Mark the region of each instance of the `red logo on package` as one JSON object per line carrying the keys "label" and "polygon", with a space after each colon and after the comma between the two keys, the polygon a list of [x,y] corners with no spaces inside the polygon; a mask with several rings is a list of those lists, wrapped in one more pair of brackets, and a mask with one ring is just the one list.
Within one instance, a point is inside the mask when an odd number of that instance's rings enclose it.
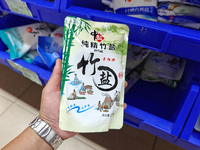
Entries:
{"label": "red logo on package", "polygon": [[28,33],[30,33],[34,30],[30,27],[26,27],[28,28],[26,29]]}
{"label": "red logo on package", "polygon": [[104,38],[100,33],[98,33],[95,29],[94,31],[90,33],[94,38],[94,42],[96,39],[99,43],[100,42],[105,39]]}
{"label": "red logo on package", "polygon": [[118,76],[121,80],[123,77],[123,73],[121,72],[119,72]]}
{"label": "red logo on package", "polygon": [[98,42],[100,42],[105,39],[104,38],[100,33],[98,33],[95,38]]}

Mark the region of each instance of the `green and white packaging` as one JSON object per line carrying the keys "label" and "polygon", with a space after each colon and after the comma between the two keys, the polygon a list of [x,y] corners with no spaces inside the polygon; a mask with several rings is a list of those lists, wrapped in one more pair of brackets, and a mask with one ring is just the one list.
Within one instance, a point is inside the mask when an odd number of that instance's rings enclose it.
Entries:
{"label": "green and white packaging", "polygon": [[65,20],[63,43],[62,68],[61,98],[60,107],[60,118],[59,125],[62,130],[84,133],[89,132],[105,132],[111,129],[119,129],[123,126],[124,98],[125,71],[129,28],[123,24],[109,23],[97,22],[86,20],[76,17],[72,17],[68,16]]}

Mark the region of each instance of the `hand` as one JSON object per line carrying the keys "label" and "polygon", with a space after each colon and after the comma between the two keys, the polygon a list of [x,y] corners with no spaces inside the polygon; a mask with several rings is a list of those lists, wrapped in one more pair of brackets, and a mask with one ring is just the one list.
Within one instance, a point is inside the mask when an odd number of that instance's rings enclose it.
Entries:
{"label": "hand", "polygon": [[61,82],[62,66],[62,62],[60,59],[56,59],[56,64],[53,71],[50,79],[47,84],[44,88],[42,92],[42,96],[41,101],[39,118],[40,118],[49,124],[56,133],[64,140],[69,138],[72,137],[78,133],[64,131],[59,128],[59,114],[60,102],[61,90],[60,86]]}
{"label": "hand", "polygon": [[[56,64],[53,71],[50,79],[47,84],[44,88],[42,92],[42,96],[41,101],[39,118],[40,118],[49,124],[58,135],[64,140],[69,138],[72,137],[78,133],[64,131],[59,128],[59,112],[60,104],[61,90],[60,86],[61,82],[62,66],[62,62],[60,59],[56,59]],[[124,109],[126,109],[127,105],[125,103],[124,105]],[[127,82],[125,82],[125,87],[127,86]]]}

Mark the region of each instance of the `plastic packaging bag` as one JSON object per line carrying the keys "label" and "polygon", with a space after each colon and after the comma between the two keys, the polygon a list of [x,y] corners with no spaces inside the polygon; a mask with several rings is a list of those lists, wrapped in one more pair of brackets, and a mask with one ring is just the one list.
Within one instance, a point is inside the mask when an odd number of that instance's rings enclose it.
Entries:
{"label": "plastic packaging bag", "polygon": [[59,27],[53,31],[50,36],[53,37],[61,38],[62,40],[63,36],[64,27]]}
{"label": "plastic packaging bag", "polygon": [[114,13],[114,12],[113,8],[110,8],[112,1],[113,0],[102,0],[101,2],[105,5],[107,6],[105,10],[105,12],[109,12]]}
{"label": "plastic packaging bag", "polygon": [[39,55],[37,51],[38,50],[31,50],[27,52],[22,58],[24,60],[29,63],[33,63],[34,59]]}
{"label": "plastic packaging bag", "polygon": [[128,49],[127,58],[126,68],[127,70],[131,70],[133,69],[145,60],[150,53],[151,51],[152,50],[141,47],[132,45],[130,45]]}
{"label": "plastic packaging bag", "polygon": [[126,75],[126,80],[128,84],[125,90],[125,93],[129,91],[128,90],[140,79],[140,74],[136,71],[132,70],[134,71],[130,72],[130,73],[127,77]]}
{"label": "plastic packaging bag", "polygon": [[125,92],[129,92],[127,91],[140,79],[140,75],[144,65],[144,63],[140,63],[137,67],[128,72],[127,71],[126,69],[126,80],[128,84],[125,90]]}
{"label": "plastic packaging bag", "polygon": [[50,36],[52,37],[38,37],[38,48],[37,48],[40,55],[42,59],[48,67],[48,68],[52,68],[54,66],[56,59],[60,57],[62,48],[63,46],[63,27],[59,27],[53,31]]}
{"label": "plastic packaging bag", "polygon": [[140,73],[143,67],[143,66],[142,62],[148,57],[151,52],[151,51],[152,50],[141,47],[133,45],[129,45],[127,56],[126,71],[126,80],[128,83],[128,85],[125,90],[126,92],[138,81],[140,77]]}
{"label": "plastic packaging bag", "polygon": [[[63,46],[62,43],[62,38],[58,37],[60,38],[52,37],[38,37],[38,52],[43,60],[47,65],[50,69],[55,63],[56,59],[60,57],[61,51]],[[60,41],[61,39],[61,43]]]}
{"label": "plastic packaging bag", "polygon": [[46,70],[53,71],[54,66],[53,66],[49,68],[49,67],[44,61],[39,54],[35,57],[35,58],[33,62],[32,63],[32,64],[40,67]]}
{"label": "plastic packaging bag", "polygon": [[[35,58],[39,55],[37,51],[38,50],[31,50],[29,51],[24,55],[20,58],[27,62],[32,64]],[[10,50],[6,50],[6,53],[10,54]]]}
{"label": "plastic packaging bag", "polygon": [[141,78],[144,80],[154,82],[163,82],[169,86],[172,87],[176,87],[177,85],[177,81],[181,80],[185,67],[187,61],[184,59],[174,56],[158,52],[153,51],[151,55],[148,57],[146,61],[143,69],[141,74]]}
{"label": "plastic packaging bag", "polygon": [[[45,23],[34,23],[36,24],[31,24],[29,25],[12,28],[0,30],[0,36],[3,41],[7,46],[10,50],[10,58],[13,59],[20,58],[28,51],[37,44],[38,40],[38,36],[48,36],[50,33],[50,31],[48,27]],[[34,47],[33,49],[35,49]]]}
{"label": "plastic packaging bag", "polygon": [[199,7],[187,5],[175,3],[160,3],[158,7],[158,21],[165,22],[165,23],[169,23],[182,26],[188,27],[196,29],[199,29],[200,25],[200,9]]}
{"label": "plastic packaging bag", "polygon": [[[50,69],[47,65],[42,59],[39,54],[37,50],[29,50],[26,54],[21,57],[21,59],[27,62],[40,67],[50,71],[54,70],[53,69],[53,65]],[[10,50],[6,50],[6,53],[10,54]]]}
{"label": "plastic packaging bag", "polygon": [[59,127],[63,130],[78,132],[104,132],[110,129],[120,129],[123,124],[123,113],[124,93],[125,73],[126,59],[128,43],[128,34],[129,30],[128,26],[122,24],[110,23],[95,22],[74,17],[67,17],[65,20],[63,51],[62,63],[63,61],[62,72],[61,94],[60,113],[60,118]]}
{"label": "plastic packaging bag", "polygon": [[103,3],[111,8],[113,8],[114,12],[118,14],[122,14],[139,18],[146,19],[154,21],[157,21],[157,0],[153,0],[149,1],[145,0],[111,0],[102,0],[102,4]]}
{"label": "plastic packaging bag", "polygon": [[54,24],[50,23],[46,23],[49,28],[51,31],[52,32],[59,28],[61,26]]}
{"label": "plastic packaging bag", "polygon": [[171,2],[180,3],[193,5],[200,6],[200,1],[198,0],[159,0],[159,2]]}

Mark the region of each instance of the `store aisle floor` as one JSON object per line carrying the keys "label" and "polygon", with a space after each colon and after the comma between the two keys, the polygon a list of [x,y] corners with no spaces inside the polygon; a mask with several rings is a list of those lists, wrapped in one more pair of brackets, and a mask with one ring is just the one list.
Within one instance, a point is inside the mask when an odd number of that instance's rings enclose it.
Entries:
{"label": "store aisle floor", "polygon": [[[34,118],[38,115],[39,111],[40,102],[40,98],[43,87],[36,84],[17,73],[5,66],[0,64],[0,140],[0,149],[23,131]],[[124,124],[124,127],[120,130],[112,130],[107,133],[80,134],[76,136],[65,141],[57,150],[82,150],[80,149],[89,150],[102,150],[106,149],[113,150],[172,150],[184,150],[179,147],[157,137],[147,132],[142,130],[138,130],[128,125]]]}

